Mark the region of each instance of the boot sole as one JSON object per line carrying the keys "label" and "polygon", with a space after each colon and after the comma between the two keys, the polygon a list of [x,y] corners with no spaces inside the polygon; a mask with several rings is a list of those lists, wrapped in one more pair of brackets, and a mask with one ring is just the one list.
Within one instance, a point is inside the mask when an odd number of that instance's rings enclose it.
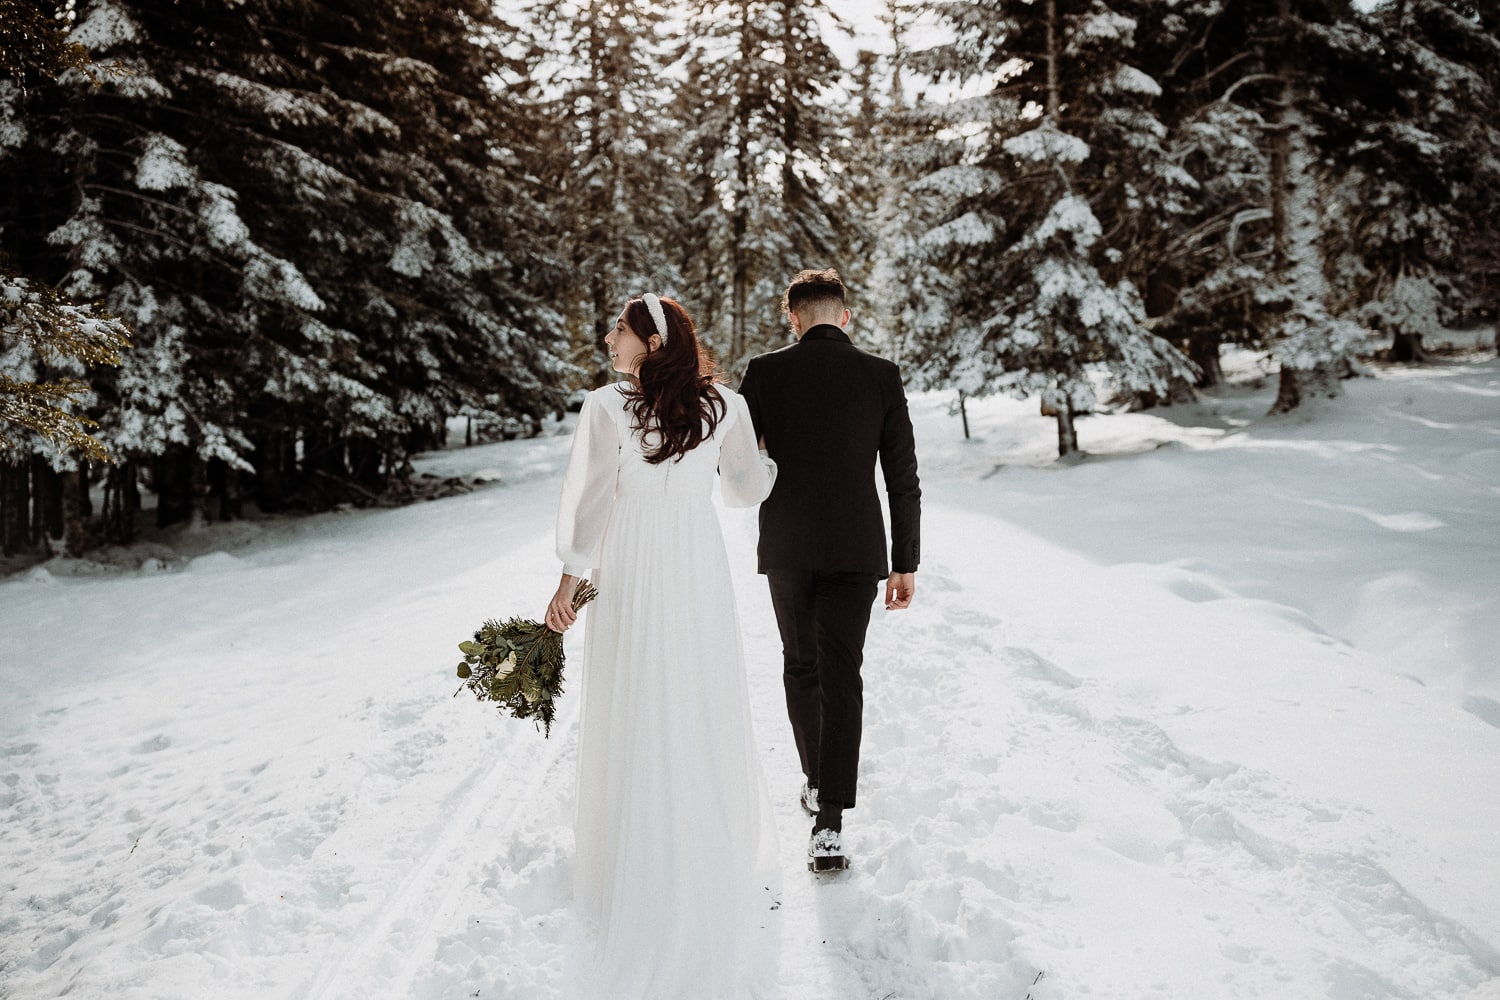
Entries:
{"label": "boot sole", "polygon": [[817,856],[809,858],[808,865],[808,871],[816,873],[831,873],[847,870],[848,866],[847,858],[843,856]]}

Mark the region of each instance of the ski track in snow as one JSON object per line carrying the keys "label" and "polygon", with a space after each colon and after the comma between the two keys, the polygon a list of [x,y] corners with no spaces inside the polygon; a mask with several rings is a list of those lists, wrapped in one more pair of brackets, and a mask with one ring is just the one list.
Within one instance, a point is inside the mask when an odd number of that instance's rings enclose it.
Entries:
{"label": "ski track in snow", "polygon": [[[293,991],[292,1000],[317,1000],[328,997],[409,996],[412,984],[432,960],[440,920],[453,914],[457,900],[471,889],[464,880],[471,849],[465,838],[475,836],[503,847],[508,858],[516,860],[515,830],[527,816],[544,810],[546,793],[568,786],[569,777],[562,766],[572,743],[560,739],[549,740],[540,753],[523,753],[524,762],[497,755],[483,775],[470,778],[450,798],[453,807],[444,809],[444,830],[375,913],[360,926],[355,941],[338,959],[327,964],[306,988]],[[526,775],[520,796],[513,801],[500,794],[507,779],[518,773]],[[570,711],[553,724],[564,733],[575,728]],[[509,814],[495,822],[495,815],[508,806]]]}

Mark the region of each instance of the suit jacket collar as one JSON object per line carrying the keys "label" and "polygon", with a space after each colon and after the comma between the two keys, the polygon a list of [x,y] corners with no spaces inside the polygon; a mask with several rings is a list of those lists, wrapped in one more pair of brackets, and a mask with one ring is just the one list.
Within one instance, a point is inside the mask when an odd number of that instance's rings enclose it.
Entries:
{"label": "suit jacket collar", "polygon": [[806,342],[812,340],[827,340],[845,343],[852,343],[851,339],[840,327],[830,324],[819,324],[805,330],[799,342]]}

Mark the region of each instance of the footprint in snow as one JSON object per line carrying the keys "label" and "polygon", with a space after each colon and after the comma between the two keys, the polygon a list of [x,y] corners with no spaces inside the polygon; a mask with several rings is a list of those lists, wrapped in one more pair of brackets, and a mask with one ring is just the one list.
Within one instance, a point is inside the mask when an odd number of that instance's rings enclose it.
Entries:
{"label": "footprint in snow", "polygon": [[1198,578],[1188,577],[1175,580],[1167,584],[1166,590],[1185,600],[1196,603],[1204,603],[1234,596],[1231,591]]}
{"label": "footprint in snow", "polygon": [[405,728],[420,719],[420,713],[416,704],[408,704],[389,707],[382,715],[383,728],[392,729]]}
{"label": "footprint in snow", "polygon": [[1240,769],[1238,765],[1214,762],[1188,754],[1181,750],[1165,731],[1155,724],[1144,719],[1125,717],[1117,717],[1101,723],[1100,730],[1112,738],[1118,749],[1128,758],[1140,764],[1163,770],[1181,769],[1202,784],[1227,777]]}
{"label": "footprint in snow", "polygon": [[131,752],[135,754],[143,754],[159,752],[171,746],[171,740],[163,734],[158,734],[143,741],[132,748]]}
{"label": "footprint in snow", "polygon": [[961,583],[950,574],[945,567],[937,567],[927,569],[919,574],[918,585],[922,590],[929,592],[956,592],[964,589]]}
{"label": "footprint in snow", "polygon": [[1040,681],[1067,689],[1076,689],[1084,683],[1078,678],[1029,649],[1017,647],[1007,647],[1001,654],[1003,659],[1012,666],[1017,676]]}
{"label": "footprint in snow", "polygon": [[242,886],[237,879],[230,879],[203,887],[192,896],[196,901],[217,910],[229,910],[245,902],[247,897]]}
{"label": "footprint in snow", "polygon": [[1471,696],[1465,698],[1461,704],[1462,708],[1491,726],[1500,729],[1500,701],[1482,696]]}
{"label": "footprint in snow", "polygon": [[943,610],[943,615],[947,623],[954,626],[988,628],[1000,625],[1001,619],[971,608],[955,607],[948,607]]}

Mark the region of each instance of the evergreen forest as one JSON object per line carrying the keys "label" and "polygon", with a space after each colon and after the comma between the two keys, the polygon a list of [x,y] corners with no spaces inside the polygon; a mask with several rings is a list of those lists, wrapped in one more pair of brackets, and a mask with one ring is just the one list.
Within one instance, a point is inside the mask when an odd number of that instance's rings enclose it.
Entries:
{"label": "evergreen forest", "polygon": [[[0,548],[22,558],[128,542],[143,528],[411,497],[409,455],[443,445],[456,418],[482,439],[535,435],[583,391],[613,378],[600,344],[627,297],[650,290],[680,299],[732,382],[750,357],[788,342],[778,303],[787,278],[802,267],[837,267],[851,287],[857,342],[902,363],[910,390],[1027,396],[1056,418],[1059,454],[1077,450],[1074,418],[1106,407],[1169,405],[1217,382],[1227,345],[1265,351],[1277,366],[1279,413],[1336,390],[1375,337],[1390,361],[1428,363],[1423,338],[1442,328],[1495,322],[1500,300],[1500,2],[1491,0],[615,0],[0,0]],[[878,45],[850,13],[873,9]]]}

